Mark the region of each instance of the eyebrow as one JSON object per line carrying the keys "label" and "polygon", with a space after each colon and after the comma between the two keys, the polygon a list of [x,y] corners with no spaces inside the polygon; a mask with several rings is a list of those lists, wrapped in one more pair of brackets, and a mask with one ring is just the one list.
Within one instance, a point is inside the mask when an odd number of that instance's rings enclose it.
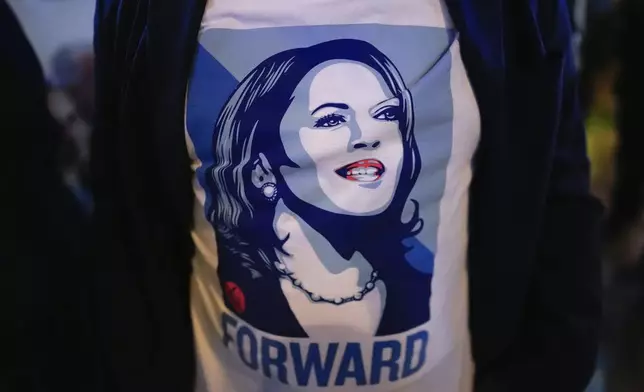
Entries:
{"label": "eyebrow", "polygon": [[372,113],[391,103],[393,101],[397,101],[397,105],[400,106],[401,99],[397,96],[393,96],[395,97],[388,98],[378,103],[372,107],[368,112]]}
{"label": "eyebrow", "polygon": [[380,102],[379,102],[375,105],[372,107],[378,107],[396,100],[400,103],[400,99],[398,96],[394,96],[389,98],[388,98]]}
{"label": "eyebrow", "polygon": [[349,106],[345,104],[341,103],[326,103],[319,106],[311,112],[311,115],[315,114],[318,111],[325,108],[329,107],[346,110],[349,109]]}

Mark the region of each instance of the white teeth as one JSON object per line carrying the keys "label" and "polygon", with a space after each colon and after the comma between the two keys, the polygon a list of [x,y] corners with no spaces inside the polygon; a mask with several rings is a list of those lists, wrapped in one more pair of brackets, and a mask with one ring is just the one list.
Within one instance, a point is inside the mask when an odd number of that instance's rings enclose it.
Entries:
{"label": "white teeth", "polygon": [[367,168],[355,168],[350,170],[348,174],[351,175],[355,176],[364,175],[375,175],[378,171],[378,169],[374,167],[369,167]]}
{"label": "white teeth", "polygon": [[381,170],[376,167],[372,166],[367,166],[365,167],[357,167],[347,170],[346,176],[352,177],[352,180],[359,182],[374,182],[380,178],[379,174]]}

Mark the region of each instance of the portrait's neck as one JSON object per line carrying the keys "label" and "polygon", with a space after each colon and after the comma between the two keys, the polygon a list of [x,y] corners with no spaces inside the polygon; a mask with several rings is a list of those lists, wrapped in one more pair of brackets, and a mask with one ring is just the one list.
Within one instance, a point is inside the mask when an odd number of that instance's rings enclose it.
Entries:
{"label": "portrait's neck", "polygon": [[[355,252],[358,251],[359,236],[361,232],[361,227],[364,222],[365,218],[352,216],[330,212],[301,200],[291,193],[283,194],[284,198],[280,199],[276,207],[276,217],[277,215],[277,210],[291,214],[311,227],[328,241],[337,253],[346,259],[350,259]],[[348,239],[349,235],[353,239]],[[333,224],[329,224],[332,220]]]}
{"label": "portrait's neck", "polygon": [[279,261],[276,266],[283,279],[288,279],[298,288],[309,295],[313,301],[329,302],[340,304],[359,299],[374,288],[374,284],[377,279],[377,273],[361,253],[356,251],[349,258],[345,258],[339,254],[325,236],[314,228],[301,217],[288,208],[283,201],[279,200],[276,206],[273,226],[279,238],[286,241],[283,246],[286,255],[278,253]]}

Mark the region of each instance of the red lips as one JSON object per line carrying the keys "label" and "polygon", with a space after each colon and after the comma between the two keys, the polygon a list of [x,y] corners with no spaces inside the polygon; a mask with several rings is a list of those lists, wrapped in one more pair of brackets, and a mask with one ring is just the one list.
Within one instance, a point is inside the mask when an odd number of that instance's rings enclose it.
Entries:
{"label": "red lips", "polygon": [[373,182],[379,180],[385,172],[385,167],[383,163],[376,159],[366,159],[354,162],[344,166],[336,170],[336,173],[342,177],[351,181],[362,182]]}

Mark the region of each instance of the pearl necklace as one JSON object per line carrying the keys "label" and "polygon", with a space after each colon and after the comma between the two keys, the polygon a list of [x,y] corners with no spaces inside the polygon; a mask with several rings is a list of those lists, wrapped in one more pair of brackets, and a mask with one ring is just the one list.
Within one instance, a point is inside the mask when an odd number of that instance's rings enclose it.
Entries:
{"label": "pearl necklace", "polygon": [[305,293],[312,302],[321,303],[328,303],[336,305],[341,305],[350,302],[362,300],[366,294],[372,291],[375,287],[375,283],[378,279],[378,272],[374,270],[371,274],[370,278],[367,282],[362,290],[358,290],[353,296],[345,297],[327,298],[323,297],[304,288],[302,282],[296,278],[294,273],[288,269],[284,263],[276,262],[275,266],[280,274],[280,277],[289,280],[293,286],[295,288]]}

